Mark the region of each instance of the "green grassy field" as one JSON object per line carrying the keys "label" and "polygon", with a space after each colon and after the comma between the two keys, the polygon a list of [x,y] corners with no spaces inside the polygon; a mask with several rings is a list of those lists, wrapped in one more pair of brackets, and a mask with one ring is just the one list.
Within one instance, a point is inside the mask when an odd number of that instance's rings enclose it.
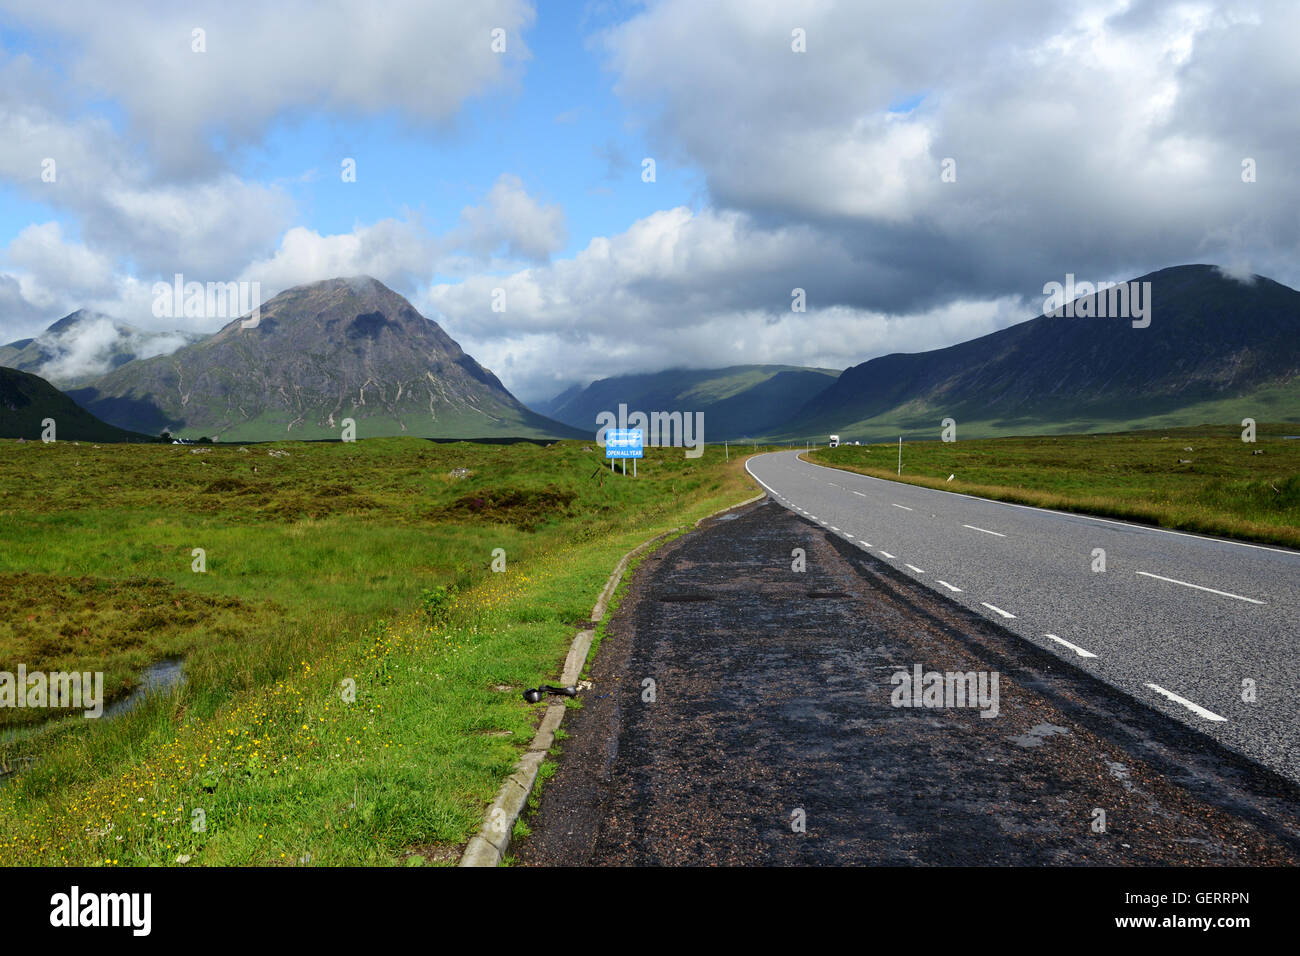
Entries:
{"label": "green grassy field", "polygon": [[1255,443],[1243,443],[1239,426],[1217,426],[1074,436],[904,442],[902,479],[897,476],[897,443],[816,449],[808,457],[815,462],[880,477],[1018,503],[1139,521],[1165,527],[1300,548],[1300,440],[1286,440],[1281,436],[1300,433],[1295,424],[1258,425]]}
{"label": "green grassy field", "polygon": [[[0,710],[0,769],[26,767],[0,786],[0,859],[7,864],[392,864],[452,861],[528,740],[541,711],[522,702],[520,688],[557,679],[563,656],[619,555],[641,541],[753,494],[738,456],[725,463],[720,449],[690,461],[678,450],[648,449],[637,479],[611,475],[599,449],[576,442],[496,446],[383,439],[348,444],[304,443],[210,448],[0,442],[0,670],[102,670],[114,695],[129,693],[142,667],[160,658],[184,656],[186,683],[110,721],[71,716],[36,729],[30,722],[49,715],[36,709]],[[496,548],[505,551],[505,572],[490,570]],[[205,551],[206,571],[193,571],[195,548]]]}

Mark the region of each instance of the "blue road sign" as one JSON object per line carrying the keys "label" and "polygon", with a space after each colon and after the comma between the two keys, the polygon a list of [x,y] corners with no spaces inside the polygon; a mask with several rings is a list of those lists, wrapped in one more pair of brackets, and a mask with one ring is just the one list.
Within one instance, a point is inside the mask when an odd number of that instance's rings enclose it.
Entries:
{"label": "blue road sign", "polygon": [[605,433],[606,458],[613,459],[644,458],[643,447],[643,435],[641,429],[607,429]]}

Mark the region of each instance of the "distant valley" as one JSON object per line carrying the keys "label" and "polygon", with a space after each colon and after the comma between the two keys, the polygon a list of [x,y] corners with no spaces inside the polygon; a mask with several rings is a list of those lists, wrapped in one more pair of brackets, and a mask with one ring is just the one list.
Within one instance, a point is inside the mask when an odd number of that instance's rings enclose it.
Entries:
{"label": "distant valley", "polygon": [[[82,424],[98,434],[204,437],[238,441],[338,438],[345,418],[356,422],[356,437],[525,438],[594,437],[598,413],[628,410],[704,413],[705,441],[741,440],[820,441],[831,432],[858,441],[937,437],[942,419],[952,418],[963,437],[1079,433],[1241,421],[1300,421],[1300,292],[1261,276],[1242,282],[1207,264],[1161,269],[1135,281],[1151,283],[1152,322],[1139,329],[1126,319],[1045,315],[948,348],[878,357],[845,370],[779,365],[748,365],[621,375],[571,387],[531,409],[402,296],[370,277],[331,279],[285,290],[264,305],[255,328],[234,320],[215,334],[147,333],[84,310],[62,318],[41,335],[0,347],[0,363],[41,378],[7,378],[11,408],[0,407],[0,429],[17,437],[19,403],[24,410],[21,433],[29,438],[27,418],[67,417],[72,406],[91,415]],[[87,379],[86,369],[107,369]]]}

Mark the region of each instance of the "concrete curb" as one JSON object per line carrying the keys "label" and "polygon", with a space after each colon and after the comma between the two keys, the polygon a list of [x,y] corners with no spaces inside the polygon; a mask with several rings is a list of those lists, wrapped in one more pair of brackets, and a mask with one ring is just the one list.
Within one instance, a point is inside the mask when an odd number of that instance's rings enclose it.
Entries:
{"label": "concrete curb", "polygon": [[[528,748],[487,809],[482,827],[468,842],[459,863],[460,867],[494,867],[500,865],[508,848],[514,825],[524,810],[535,784],[541,764],[552,745],[566,709],[564,703],[556,703],[549,706]],[[604,618],[608,605],[631,560],[661,540],[681,530],[680,526],[649,539],[623,555],[604,585],[591,614],[590,627],[579,632],[573,640],[566,658],[560,683],[568,686],[577,682],[585,665],[596,628]],[[697,520],[692,527],[697,527],[705,520],[753,503],[767,497],[765,492],[742,502],[716,511]]]}

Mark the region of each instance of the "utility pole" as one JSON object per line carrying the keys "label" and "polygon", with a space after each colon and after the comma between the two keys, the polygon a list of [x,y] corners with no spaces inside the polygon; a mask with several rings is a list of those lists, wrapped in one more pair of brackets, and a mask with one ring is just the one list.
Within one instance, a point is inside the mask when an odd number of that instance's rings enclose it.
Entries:
{"label": "utility pole", "polygon": [[902,437],[900,434],[899,443],[898,472],[898,475],[901,476],[901,463],[902,441]]}
{"label": "utility pole", "polygon": [[724,452],[726,456],[726,460],[729,461],[729,446],[727,442],[724,442]]}

